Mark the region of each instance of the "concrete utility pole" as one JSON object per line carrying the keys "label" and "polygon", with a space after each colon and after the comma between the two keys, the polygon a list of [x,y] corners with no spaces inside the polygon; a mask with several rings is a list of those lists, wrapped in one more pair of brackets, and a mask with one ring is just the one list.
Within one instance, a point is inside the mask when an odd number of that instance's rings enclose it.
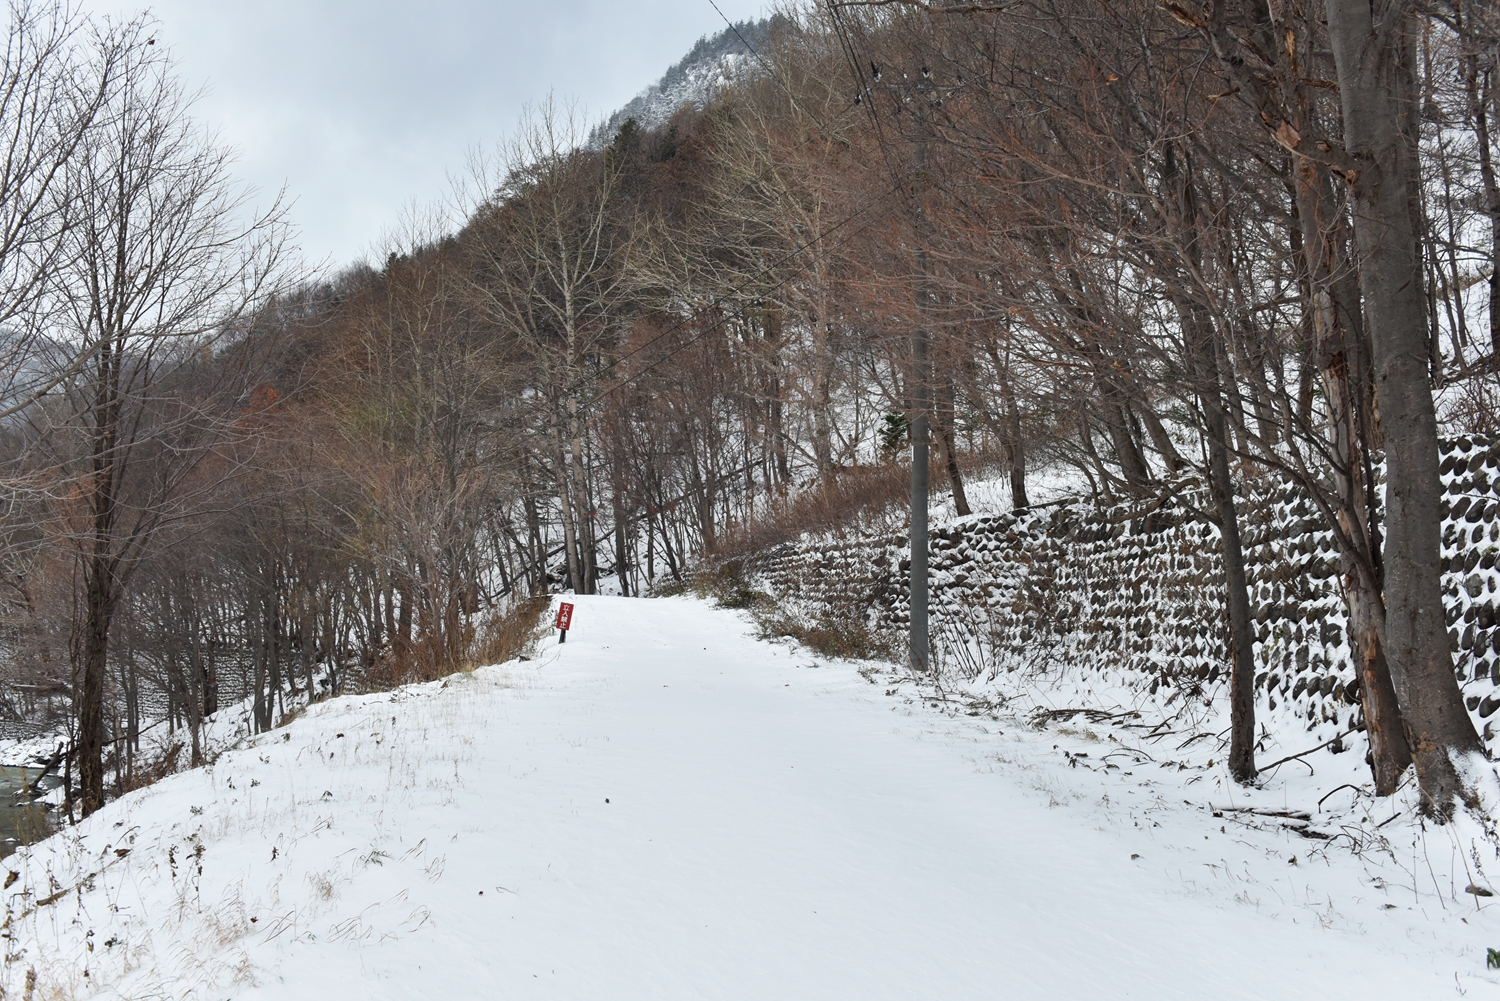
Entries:
{"label": "concrete utility pole", "polygon": [[909,587],[911,666],[914,671],[925,673],[929,668],[928,570],[929,433],[927,375],[927,332],[919,327],[913,334],[913,387],[912,396],[913,416],[909,423],[912,447],[911,470],[910,563]]}
{"label": "concrete utility pole", "polygon": [[[908,423],[911,440],[911,463],[909,591],[909,665],[914,672],[926,674],[930,669],[929,594],[929,412],[931,404],[931,372],[927,318],[931,305],[929,262],[924,239],[928,225],[923,198],[929,187],[927,148],[929,140],[928,104],[941,105],[941,93],[958,90],[962,85],[938,87],[932,82],[930,68],[923,66],[919,83],[879,85],[901,95],[912,106],[915,125],[913,210],[915,235],[916,301],[922,318],[912,335],[912,363],[909,385],[910,413]],[[880,80],[880,69],[872,63],[873,80]]]}
{"label": "concrete utility pole", "polygon": [[[912,449],[911,481],[909,605],[910,666],[915,673],[926,673],[930,668],[928,552],[930,363],[928,356],[928,333],[924,322],[920,322],[913,332],[911,386],[912,415],[909,423]],[[919,97],[913,103],[916,126],[916,147],[914,153],[916,172],[915,226],[917,241],[915,253],[917,276],[916,298],[919,311],[925,314],[928,308],[928,264],[923,238],[926,220],[921,196],[928,185],[927,168],[927,121],[920,88]]]}

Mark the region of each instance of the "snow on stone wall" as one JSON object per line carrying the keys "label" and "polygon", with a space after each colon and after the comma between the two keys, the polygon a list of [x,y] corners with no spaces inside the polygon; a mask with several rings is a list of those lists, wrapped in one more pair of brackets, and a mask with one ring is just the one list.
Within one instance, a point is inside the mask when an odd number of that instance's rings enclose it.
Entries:
{"label": "snow on stone wall", "polygon": [[[1194,511],[1208,506],[1201,489],[1189,486],[1162,502],[1101,506],[1075,501],[1029,512],[965,518],[933,531],[930,556],[934,657],[942,671],[968,678],[997,677],[1005,671],[1054,669],[1123,671],[1138,688],[1206,691],[1227,680],[1226,618],[1217,531]],[[1239,500],[1254,619],[1258,712],[1314,723],[1335,720],[1347,726],[1357,719],[1357,699],[1335,546],[1311,501],[1293,486],[1268,478]],[[1500,571],[1500,442],[1469,438],[1446,443],[1443,449],[1445,594],[1456,668],[1472,717],[1489,742],[1500,699],[1500,629],[1496,620]],[[901,537],[787,545],[763,557],[755,568],[763,586],[812,619],[859,620],[875,631],[900,637],[908,624],[906,539]]]}

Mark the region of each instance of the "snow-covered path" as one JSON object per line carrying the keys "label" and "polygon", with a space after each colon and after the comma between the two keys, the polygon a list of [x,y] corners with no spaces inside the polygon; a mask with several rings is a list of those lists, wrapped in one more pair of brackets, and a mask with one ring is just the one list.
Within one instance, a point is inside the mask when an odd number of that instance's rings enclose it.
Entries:
{"label": "snow-covered path", "polygon": [[[1151,827],[1145,787],[1119,780],[1102,802],[1140,796],[1142,802],[1099,809],[1094,786],[1060,787],[1076,770],[1041,771],[1005,764],[1047,738],[1000,731],[1011,722],[945,717],[893,699],[845,665],[817,667],[809,653],[757,641],[740,617],[688,599],[581,598],[567,645],[549,641],[539,660],[392,694],[335,700],[201,769],[113,803],[78,833],[35,849],[10,900],[28,954],[5,966],[7,991],[38,964],[80,997],[112,984],[105,996],[304,998],[810,999],[1417,998],[1488,985],[1480,945],[1496,923],[1475,910],[1414,932],[1413,891],[1394,908],[1351,867],[1288,865],[1284,849],[1222,834],[1199,812]],[[37,907],[48,886],[62,898]]]}

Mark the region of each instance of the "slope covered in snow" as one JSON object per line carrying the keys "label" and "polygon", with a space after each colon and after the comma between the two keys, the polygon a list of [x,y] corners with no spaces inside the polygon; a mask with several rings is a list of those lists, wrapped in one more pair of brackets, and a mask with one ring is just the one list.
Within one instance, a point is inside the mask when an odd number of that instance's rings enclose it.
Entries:
{"label": "slope covered in snow", "polygon": [[123,797],[78,827],[10,859],[4,996],[47,998],[246,998],[411,997],[660,998],[1415,998],[1500,984],[1485,968],[1485,947],[1500,944],[1495,907],[1463,890],[1495,856],[1456,841],[1458,829],[1424,829],[1404,817],[1358,844],[1309,838],[1284,821],[1311,792],[1289,780],[1248,797],[1226,785],[1208,750],[1127,754],[1112,734],[1064,713],[1043,728],[1000,707],[916,687],[871,665],[819,661],[802,648],[761,640],[743,616],[691,599],[580,598],[568,643],[545,642],[539,657],[388,693],[331,700],[222,754],[214,764]]}
{"label": "slope covered in snow", "polygon": [[590,145],[596,148],[608,144],[627,120],[633,118],[641,129],[650,130],[664,125],[684,103],[704,108],[718,89],[732,80],[736,74],[754,65],[754,50],[765,42],[774,24],[774,18],[736,23],[715,34],[701,38],[685,56],[665,72],[663,76],[610,116],[591,136]]}

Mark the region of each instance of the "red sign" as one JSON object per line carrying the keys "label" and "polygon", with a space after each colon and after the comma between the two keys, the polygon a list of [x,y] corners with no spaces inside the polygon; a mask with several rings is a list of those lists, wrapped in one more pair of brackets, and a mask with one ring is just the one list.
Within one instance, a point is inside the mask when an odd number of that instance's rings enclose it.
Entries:
{"label": "red sign", "polygon": [[574,604],[564,602],[559,604],[556,620],[556,628],[562,631],[567,631],[570,627],[571,619],[574,609]]}

